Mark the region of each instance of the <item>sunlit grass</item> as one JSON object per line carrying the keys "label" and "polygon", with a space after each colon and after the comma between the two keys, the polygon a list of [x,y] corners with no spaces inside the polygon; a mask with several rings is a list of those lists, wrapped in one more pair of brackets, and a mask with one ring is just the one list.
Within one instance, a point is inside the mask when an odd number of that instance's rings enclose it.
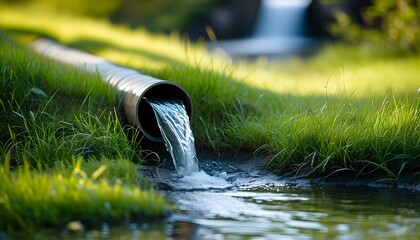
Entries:
{"label": "sunlit grass", "polygon": [[[52,15],[47,13],[32,11],[32,9],[15,9],[2,6],[0,19],[1,25],[11,29],[15,28],[22,32],[29,32],[58,39],[66,44],[90,48],[90,51],[102,56],[112,58],[114,62],[142,66],[152,63],[151,67],[158,67],[152,62],[144,62],[150,58],[155,58],[155,61],[171,59],[175,61],[185,62],[189,57],[185,55],[190,51],[196,52],[199,51],[204,52],[201,48],[197,48],[179,41],[180,35],[175,33],[169,37],[165,35],[152,35],[143,29],[131,29],[127,26],[112,26],[106,19],[102,20],[96,20],[68,15]],[[33,16],[32,21],[28,21],[28,13]],[[61,29],[63,25],[67,25],[66,30]],[[197,59],[189,59],[194,62]],[[109,33],[114,31],[114,35]],[[114,49],[109,47],[114,45]]]}
{"label": "sunlit grass", "polygon": [[[398,52],[394,53],[384,53],[372,46],[362,46],[358,49],[343,45],[335,45],[322,50],[317,56],[309,60],[297,59],[279,63],[269,63],[263,58],[259,59],[256,64],[245,61],[244,64],[236,64],[232,77],[257,87],[284,94],[304,95],[334,93],[345,88],[350,92],[357,89],[357,97],[369,97],[373,94],[381,95],[386,91],[392,91],[398,95],[415,95],[418,88],[416,84],[416,67],[420,62],[418,56],[400,56]],[[206,53],[201,44],[190,44],[186,39],[180,40],[180,35],[174,32],[171,36],[161,35],[153,35],[141,28],[133,29],[123,25],[115,26],[104,19],[99,21],[86,18],[70,16],[56,16],[55,21],[51,22],[51,15],[27,10],[20,10],[4,7],[1,11],[0,24],[7,28],[30,32],[55,38],[68,45],[78,47],[112,60],[112,61],[140,69],[146,72],[158,72],[170,65],[191,67],[212,65],[213,69],[224,69],[228,65],[232,65],[225,59],[221,60]],[[34,17],[28,22],[28,14]],[[407,71],[398,71],[403,68]]]}
{"label": "sunlit grass", "polygon": [[122,153],[131,147],[118,121],[115,108],[117,101],[116,93],[96,76],[42,58],[22,47],[14,43],[2,33],[0,39],[2,67],[0,83],[2,87],[0,106],[2,123],[0,134],[3,146],[10,149],[17,153],[13,158],[25,155],[31,161],[42,159],[44,163],[68,159],[74,155],[101,155],[109,153],[114,156],[119,155],[131,158],[133,153]]}
{"label": "sunlit grass", "polygon": [[413,55],[402,55],[397,52],[382,53],[380,49],[377,49],[373,46],[362,46],[358,48],[351,46],[336,44],[323,49],[320,53],[308,60],[303,60],[297,59],[276,64],[271,63],[267,70],[260,71],[260,75],[256,76],[258,80],[255,84],[263,88],[268,88],[280,93],[290,93],[298,95],[319,95],[323,96],[334,95],[340,93],[342,97],[345,94],[361,99],[365,98],[369,99],[375,96],[382,97],[385,93],[400,96],[408,96],[412,97],[416,96],[419,85],[417,75],[420,62],[419,56]]}
{"label": "sunlit grass", "polygon": [[86,224],[98,224],[104,222],[114,223],[133,220],[142,221],[162,217],[169,209],[164,198],[153,190],[142,190],[137,186],[128,182],[123,185],[119,183],[110,183],[106,178],[100,179],[100,177],[107,168],[112,168],[115,163],[107,165],[102,165],[91,174],[87,174],[82,167],[82,159],[74,159],[73,170],[69,173],[57,171],[43,172],[42,167],[37,170],[31,168],[28,162],[16,168],[11,168],[9,164],[10,154],[4,159],[5,163],[0,166],[0,210],[1,214],[0,221],[0,228],[7,231],[22,230],[33,232],[40,226],[57,228],[61,229],[71,221],[80,221]]}
{"label": "sunlit grass", "polygon": [[[235,61],[207,53],[201,43],[192,44],[175,33],[169,36],[151,34],[141,29],[131,29],[125,26],[115,26],[106,21],[70,16],[56,16],[4,7],[0,11],[0,25],[12,32],[16,38],[28,43],[36,36],[49,36],[63,43],[101,56],[114,62],[138,69],[161,79],[167,79],[178,83],[189,92],[193,101],[194,109],[192,124],[198,148],[220,154],[234,151],[264,153],[270,155],[269,169],[280,172],[306,173],[318,176],[346,171],[358,176],[371,173],[383,175],[396,182],[402,175],[418,179],[420,168],[419,96],[420,56],[381,50],[368,45],[358,47],[336,44],[327,46],[309,59],[292,59],[276,62],[261,58],[254,61],[239,60]],[[101,152],[102,143],[98,139],[83,152]],[[82,129],[88,119],[96,121],[96,115],[80,118],[77,129]],[[108,101],[108,106],[115,106],[115,102]],[[113,152],[112,148],[103,152]],[[112,117],[110,122],[118,121]]]}
{"label": "sunlit grass", "polygon": [[301,169],[311,169],[312,173],[321,173],[333,170],[350,172],[360,174],[373,173],[377,174],[383,171],[389,175],[389,179],[398,180],[402,172],[418,174],[418,159],[420,155],[420,139],[417,133],[420,127],[419,106],[419,99],[413,101],[406,99],[398,99],[389,97],[380,102],[361,105],[356,102],[348,101],[340,101],[326,103],[323,108],[309,110],[305,113],[296,115],[284,121],[281,128],[277,128],[277,135],[285,137],[272,139],[277,145],[276,149],[282,149],[270,163],[276,168],[284,168],[294,171]]}
{"label": "sunlit grass", "polygon": [[63,229],[66,224],[72,221],[80,221],[90,227],[104,222],[145,221],[166,215],[170,207],[161,195],[149,188],[147,182],[140,178],[138,164],[141,160],[141,149],[138,143],[129,140],[118,118],[118,97],[116,92],[95,75],[45,59],[17,44],[4,33],[0,33],[0,87],[0,118],[2,122],[0,129],[0,183],[0,229],[10,231],[15,230],[36,231],[38,227]]}

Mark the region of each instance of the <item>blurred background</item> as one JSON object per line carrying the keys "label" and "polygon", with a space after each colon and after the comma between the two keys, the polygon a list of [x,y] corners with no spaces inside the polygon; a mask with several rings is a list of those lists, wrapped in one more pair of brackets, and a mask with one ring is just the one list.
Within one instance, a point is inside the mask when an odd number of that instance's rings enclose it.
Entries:
{"label": "blurred background", "polygon": [[181,0],[177,1],[167,0],[17,0],[0,0],[2,4],[34,8],[41,8],[55,14],[74,14],[97,18],[106,19],[116,24],[128,25],[132,28],[145,28],[150,32],[170,33],[175,31],[192,40],[205,40],[209,42],[209,50],[222,51],[233,56],[276,55],[311,52],[321,41],[330,40],[339,40],[354,44],[364,41],[391,45],[404,51],[418,52],[420,43],[419,24],[420,0],[279,0]]}

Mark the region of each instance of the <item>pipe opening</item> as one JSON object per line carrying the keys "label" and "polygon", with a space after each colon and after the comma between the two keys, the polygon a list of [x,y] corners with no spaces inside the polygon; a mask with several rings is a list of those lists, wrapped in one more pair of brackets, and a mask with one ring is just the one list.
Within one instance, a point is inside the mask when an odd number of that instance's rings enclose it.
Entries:
{"label": "pipe opening", "polygon": [[147,90],[145,92],[139,100],[137,111],[138,118],[140,129],[144,135],[148,138],[153,141],[163,141],[163,138],[159,128],[155,114],[151,106],[147,101],[147,99],[151,99],[161,101],[175,99],[183,100],[182,101],[186,109],[187,115],[191,120],[192,112],[192,105],[191,100],[189,96],[183,89],[171,82],[163,81],[159,83],[152,86]]}

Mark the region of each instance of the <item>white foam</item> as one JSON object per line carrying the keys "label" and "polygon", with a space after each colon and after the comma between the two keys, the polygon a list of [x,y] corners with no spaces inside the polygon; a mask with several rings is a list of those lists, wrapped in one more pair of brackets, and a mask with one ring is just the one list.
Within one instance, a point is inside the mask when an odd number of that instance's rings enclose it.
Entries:
{"label": "white foam", "polygon": [[228,188],[232,186],[225,178],[222,178],[225,176],[219,177],[211,176],[204,172],[204,171],[200,171],[187,176],[185,176],[176,181],[176,189],[202,190],[211,189],[223,189]]}

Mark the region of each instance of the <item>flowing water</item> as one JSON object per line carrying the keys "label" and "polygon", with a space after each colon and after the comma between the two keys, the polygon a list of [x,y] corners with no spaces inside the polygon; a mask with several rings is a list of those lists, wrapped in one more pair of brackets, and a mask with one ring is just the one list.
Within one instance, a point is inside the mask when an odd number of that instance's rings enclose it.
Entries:
{"label": "flowing water", "polygon": [[245,164],[237,161],[207,159],[200,157],[199,165],[202,171],[182,177],[172,169],[152,167],[142,167],[142,175],[148,179],[180,209],[164,221],[148,223],[133,223],[120,227],[104,224],[100,229],[87,231],[82,235],[73,236],[69,235],[53,236],[44,239],[101,239],[188,240],[205,240],[242,239],[246,240],[289,239],[420,239],[420,195],[418,191],[390,189],[379,184],[370,186],[356,187],[312,184],[308,181],[283,178],[258,170],[249,162]]}
{"label": "flowing water", "polygon": [[261,170],[261,160],[248,161],[208,160],[203,157],[198,164],[194,144],[194,140],[186,112],[181,103],[173,102],[155,102],[151,103],[156,112],[161,130],[168,148],[174,160],[175,169],[150,167],[142,170],[143,177],[147,178],[179,208],[164,224],[150,225],[136,230],[138,238],[149,239],[151,234],[155,233],[154,239],[420,239],[420,195],[418,191],[388,189],[388,186],[379,184],[362,187],[339,186],[311,184],[305,181],[279,177]]}
{"label": "flowing water", "polygon": [[193,134],[190,126],[190,122],[184,105],[181,100],[174,99],[172,100],[147,100],[154,110],[158,124],[158,125],[164,139],[166,146],[172,157],[174,164],[177,173],[183,176],[187,176],[192,174],[198,172],[198,162],[197,160]]}
{"label": "flowing water", "polygon": [[179,207],[180,211],[172,215],[163,227],[152,231],[164,231],[166,235],[162,239],[420,239],[420,194],[418,190],[408,189],[392,189],[388,186],[379,182],[369,184],[361,182],[359,186],[343,183],[332,185],[314,184],[308,181],[290,178],[282,178],[260,170],[251,163],[242,163],[237,161],[200,159],[200,167],[203,171],[187,177],[176,176],[168,169],[151,168],[143,170],[144,176],[149,178],[165,195]]}
{"label": "flowing water", "polygon": [[256,21],[254,31],[250,37],[253,38],[278,37],[304,37],[306,34],[306,16],[308,7],[312,1],[308,0],[262,0],[261,2],[259,16]]}
{"label": "flowing water", "polygon": [[217,55],[235,57],[257,57],[262,56],[270,58],[279,59],[294,55],[305,56],[314,52],[320,45],[319,41],[309,36],[306,16],[311,0],[261,0],[258,14],[253,31],[249,37],[241,39],[225,40],[215,42],[207,43],[208,49]]}

